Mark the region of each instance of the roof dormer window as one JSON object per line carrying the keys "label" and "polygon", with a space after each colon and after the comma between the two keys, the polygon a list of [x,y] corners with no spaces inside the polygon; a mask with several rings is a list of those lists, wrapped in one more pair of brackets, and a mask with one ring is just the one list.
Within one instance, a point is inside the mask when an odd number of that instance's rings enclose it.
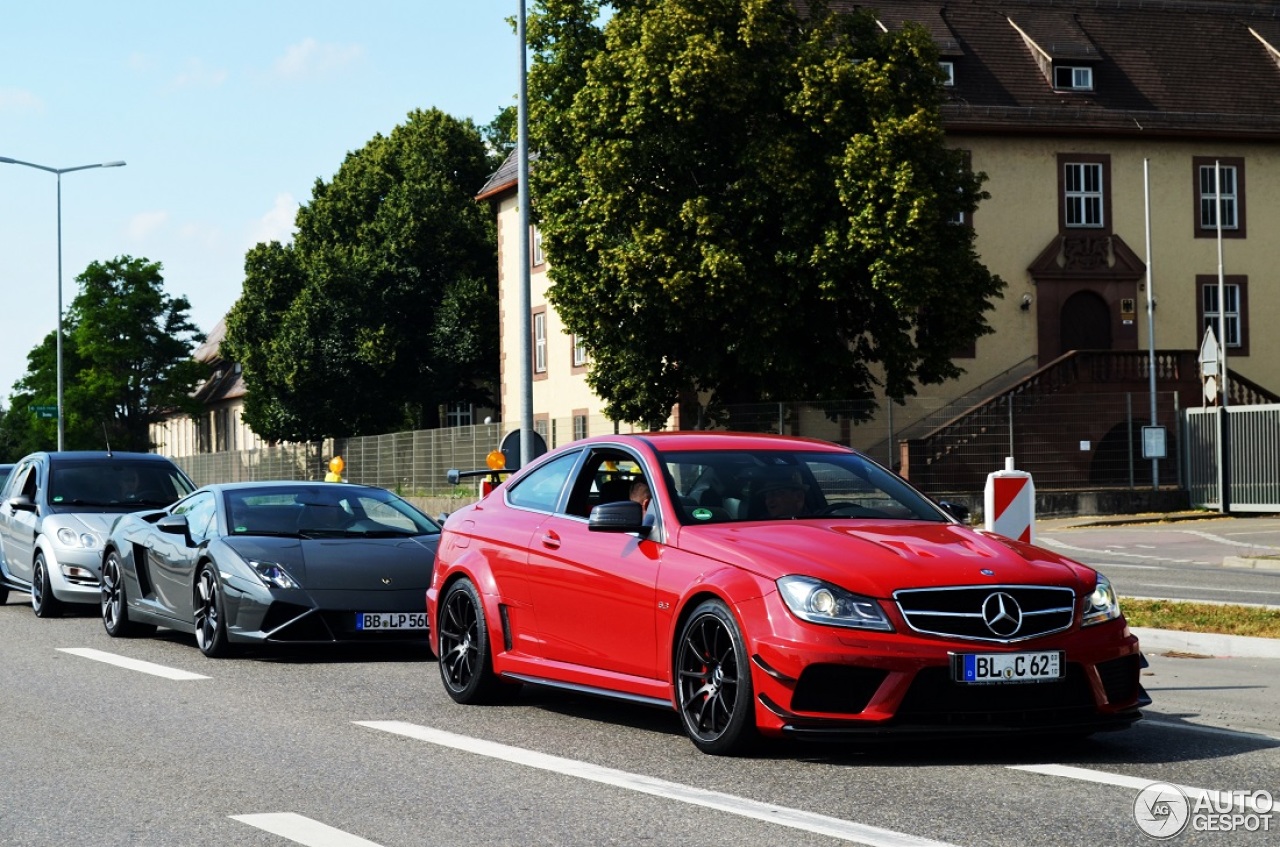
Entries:
{"label": "roof dormer window", "polygon": [[1089,91],[1093,90],[1093,77],[1092,68],[1088,66],[1070,65],[1053,65],[1053,83],[1055,89],[1064,90]]}

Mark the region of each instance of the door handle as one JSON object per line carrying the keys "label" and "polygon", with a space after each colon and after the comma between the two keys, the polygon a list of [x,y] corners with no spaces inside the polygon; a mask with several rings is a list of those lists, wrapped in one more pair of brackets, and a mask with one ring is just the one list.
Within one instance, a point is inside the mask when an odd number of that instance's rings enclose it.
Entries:
{"label": "door handle", "polygon": [[561,543],[560,538],[554,531],[547,531],[541,538],[543,546],[552,549],[558,549]]}

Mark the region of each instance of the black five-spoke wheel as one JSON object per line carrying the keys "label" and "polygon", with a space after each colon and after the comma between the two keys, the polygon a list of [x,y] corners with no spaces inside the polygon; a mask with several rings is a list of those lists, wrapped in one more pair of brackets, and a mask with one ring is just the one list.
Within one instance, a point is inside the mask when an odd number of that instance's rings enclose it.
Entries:
{"label": "black five-spoke wheel", "polygon": [[203,654],[212,658],[218,658],[230,655],[232,650],[228,640],[221,599],[221,593],[215,569],[211,564],[206,563],[200,571],[194,590],[194,622],[197,645]]}
{"label": "black five-spoke wheel", "polygon": [[684,627],[677,649],[676,664],[678,707],[685,730],[695,745],[706,753],[723,755],[745,752],[756,738],[753,703],[753,689],[744,644],[735,621],[727,607],[719,600],[708,600],[697,607]]}
{"label": "black five-spoke wheel", "polygon": [[439,666],[442,681],[447,692],[457,703],[479,704],[508,698],[519,692],[519,685],[501,682],[493,671],[485,612],[478,593],[470,580],[464,578],[450,585],[441,602],[437,621]]}
{"label": "black five-spoke wheel", "polygon": [[126,596],[122,578],[120,561],[116,552],[112,551],[107,556],[103,564],[101,606],[104,628],[111,637],[131,637],[154,632],[156,626],[140,624],[129,619]]}

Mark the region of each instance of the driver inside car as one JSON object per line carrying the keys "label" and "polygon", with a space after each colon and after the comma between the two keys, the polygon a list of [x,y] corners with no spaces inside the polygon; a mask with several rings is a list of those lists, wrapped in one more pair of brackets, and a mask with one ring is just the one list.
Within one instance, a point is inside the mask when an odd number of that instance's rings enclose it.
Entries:
{"label": "driver inside car", "polygon": [[797,474],[790,472],[778,474],[764,481],[758,489],[766,516],[771,519],[782,519],[795,517],[804,513],[806,505],[806,488]]}

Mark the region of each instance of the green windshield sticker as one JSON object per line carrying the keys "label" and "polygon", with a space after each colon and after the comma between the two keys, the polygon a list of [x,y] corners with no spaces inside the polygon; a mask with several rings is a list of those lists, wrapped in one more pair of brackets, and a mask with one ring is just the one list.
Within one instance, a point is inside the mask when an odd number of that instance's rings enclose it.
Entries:
{"label": "green windshield sticker", "polygon": [[713,516],[712,512],[708,509],[704,508],[697,508],[692,513],[693,517],[699,520],[710,520]]}
{"label": "green windshield sticker", "polygon": [[55,502],[61,502],[64,498],[61,496],[55,496],[52,498],[54,503]]}

